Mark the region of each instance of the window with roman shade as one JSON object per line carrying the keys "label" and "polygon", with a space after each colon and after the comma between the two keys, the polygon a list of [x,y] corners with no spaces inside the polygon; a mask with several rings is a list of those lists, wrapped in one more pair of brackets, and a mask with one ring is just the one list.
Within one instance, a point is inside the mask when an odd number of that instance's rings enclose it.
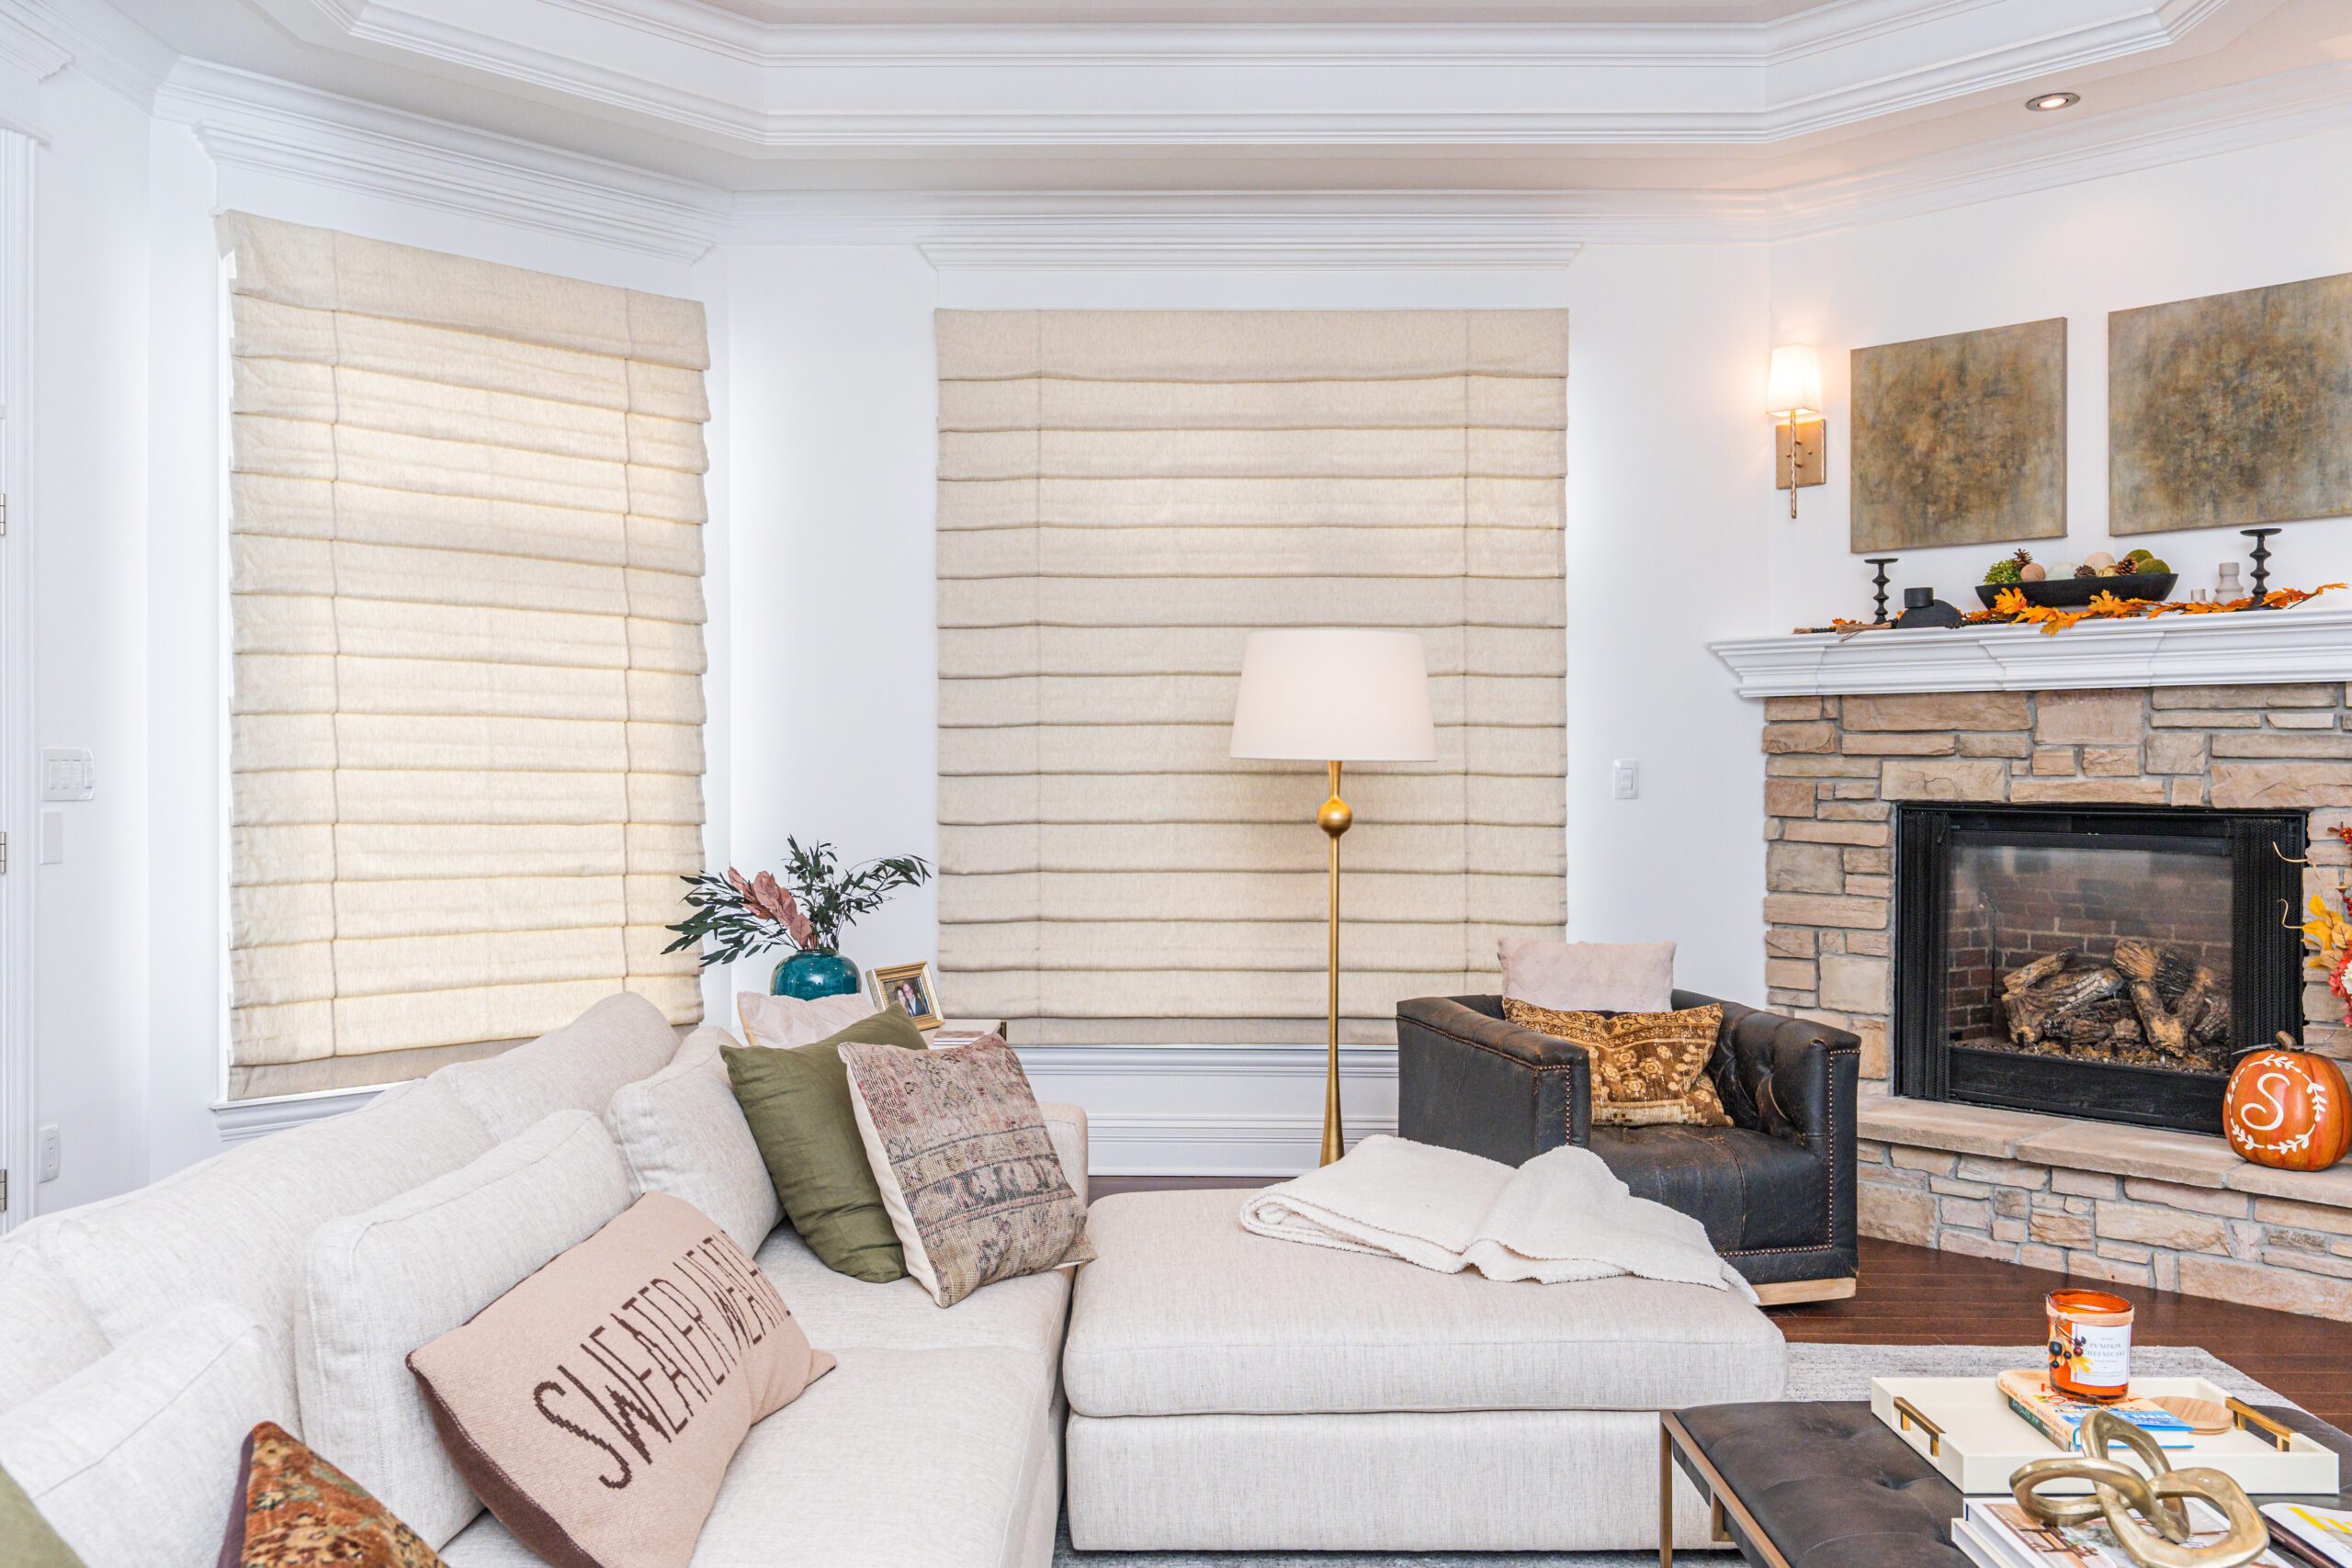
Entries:
{"label": "window with roman shade", "polygon": [[1426,639],[1441,751],[1436,762],[1351,770],[1341,984],[1343,1039],[1391,1044],[1398,998],[1496,987],[1498,937],[1559,934],[1565,920],[1565,311],[1172,312],[939,311],[940,958],[944,993],[959,1013],[1012,1021],[1026,1042],[1250,1043],[1320,1041],[1325,1010],[1326,840],[1312,821],[1327,785],[1317,764],[1231,761],[1227,750],[1245,633],[1255,627],[1337,626],[1417,629]]}
{"label": "window with roman shade", "polygon": [[702,1016],[694,953],[663,955],[684,875],[702,866],[706,329],[701,305],[232,212],[221,222],[232,257],[230,1097],[244,1098],[397,1080],[556,1028],[616,988],[644,993],[676,1024]]}

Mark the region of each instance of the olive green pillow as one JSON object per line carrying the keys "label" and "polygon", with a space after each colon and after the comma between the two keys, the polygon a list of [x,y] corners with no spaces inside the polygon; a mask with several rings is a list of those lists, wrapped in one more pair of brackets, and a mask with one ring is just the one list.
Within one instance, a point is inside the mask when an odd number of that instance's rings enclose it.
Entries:
{"label": "olive green pillow", "polygon": [[83,1568],[80,1560],[47,1523],[20,1487],[5,1471],[0,1471],[0,1560],[14,1568]]}
{"label": "olive green pillow", "polygon": [[764,1161],[786,1215],[819,1258],[834,1270],[863,1280],[886,1284],[905,1277],[903,1253],[885,1207],[854,1120],[846,1071],[836,1048],[849,1042],[926,1049],[925,1038],[904,1011],[895,1007],[860,1021],[819,1042],[794,1048],[722,1047],[731,1086]]}

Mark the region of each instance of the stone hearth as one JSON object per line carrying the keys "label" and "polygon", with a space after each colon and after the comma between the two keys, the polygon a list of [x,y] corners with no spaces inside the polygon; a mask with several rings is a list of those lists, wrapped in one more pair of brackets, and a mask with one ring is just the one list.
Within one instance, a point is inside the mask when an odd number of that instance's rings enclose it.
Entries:
{"label": "stone hearth", "polygon": [[1859,1117],[1860,1218],[1862,1234],[2134,1286],[2160,1288],[2352,1322],[2352,1160],[2316,1174],[2274,1170],[2242,1161],[2218,1138],[1966,1105],[1891,1098],[1872,1085],[1865,1089]]}
{"label": "stone hearth", "polygon": [[[1851,1029],[1864,1040],[1863,1077],[1887,1078],[1894,899],[1891,818],[1900,802],[2184,807],[2308,812],[2311,844],[2304,893],[2334,893],[2352,857],[2331,829],[2352,821],[2352,702],[2341,682],[2052,691],[1925,692],[1766,698],[1767,979],[1772,1006]],[[2240,1162],[2218,1138],[1888,1097],[1882,1083],[1865,1083],[1860,1212],[1865,1234],[2104,1278],[2352,1320],[2352,1163],[2316,1176],[2269,1171]],[[2352,1059],[2352,1032],[2323,985],[2304,989],[2305,1043],[2334,1056]]]}

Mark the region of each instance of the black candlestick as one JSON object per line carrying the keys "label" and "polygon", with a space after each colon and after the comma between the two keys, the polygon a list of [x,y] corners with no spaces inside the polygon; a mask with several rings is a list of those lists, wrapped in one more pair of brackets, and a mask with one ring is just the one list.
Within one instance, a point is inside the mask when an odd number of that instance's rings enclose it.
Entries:
{"label": "black candlestick", "polygon": [[1876,590],[1874,621],[1877,625],[1885,623],[1888,596],[1887,590],[1889,580],[1888,568],[1900,558],[1865,558],[1866,562],[1878,568],[1874,581]]}
{"label": "black candlestick", "polygon": [[2267,561],[2270,555],[2267,541],[2268,537],[2282,532],[2281,528],[2274,526],[2242,529],[2241,534],[2255,540],[2251,558],[2254,564],[2252,578],[2253,593],[2259,608],[2265,593],[2267,576]]}

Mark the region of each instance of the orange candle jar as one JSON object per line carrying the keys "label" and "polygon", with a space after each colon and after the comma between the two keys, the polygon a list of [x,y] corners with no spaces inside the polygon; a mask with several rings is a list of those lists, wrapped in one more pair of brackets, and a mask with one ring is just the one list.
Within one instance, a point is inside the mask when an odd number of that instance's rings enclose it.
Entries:
{"label": "orange candle jar", "polygon": [[2130,1351],[2134,1309],[2130,1302],[2112,1293],[2083,1289],[2064,1289],[2050,1292],[2046,1302],[2049,1324],[2048,1383],[2054,1393],[2100,1403],[2120,1400],[2129,1392]]}

